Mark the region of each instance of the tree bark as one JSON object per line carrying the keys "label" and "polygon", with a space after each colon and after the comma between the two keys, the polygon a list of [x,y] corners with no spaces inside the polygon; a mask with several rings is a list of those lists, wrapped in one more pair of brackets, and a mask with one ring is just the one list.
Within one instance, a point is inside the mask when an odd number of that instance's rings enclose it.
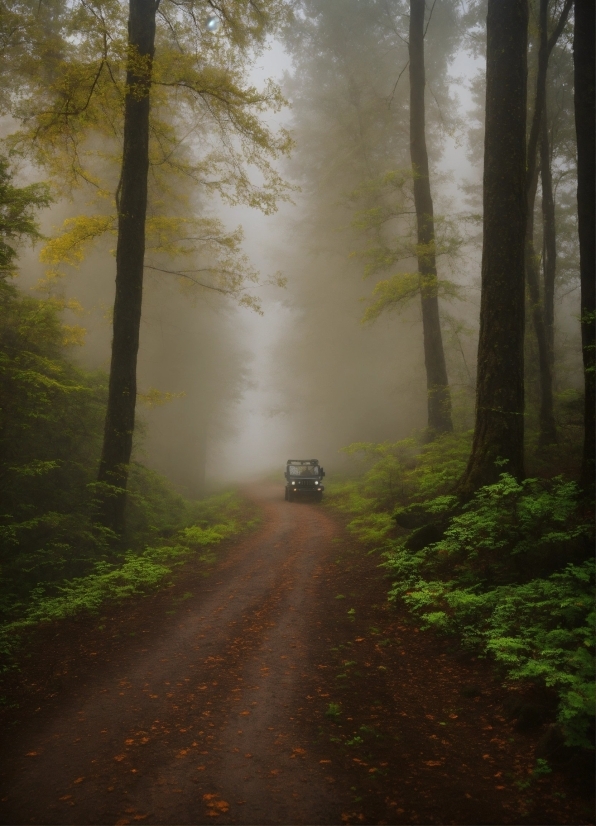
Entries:
{"label": "tree bark", "polygon": [[413,172],[414,201],[417,219],[418,269],[420,276],[424,350],[427,382],[428,430],[430,436],[452,431],[451,402],[440,323],[438,300],[438,286],[436,266],[433,204],[430,186],[428,158],[425,131],[425,85],[424,32],[425,0],[410,0],[409,53],[410,101],[410,149]]}
{"label": "tree bark", "polygon": [[543,288],[544,320],[548,354],[551,370],[551,379],[553,378],[554,364],[554,302],[556,271],[557,247],[554,198],[553,191],[550,149],[546,107],[545,107],[541,132],[540,153],[540,161],[542,196],[543,238]]}
{"label": "tree bark", "polygon": [[108,402],[103,445],[98,477],[100,484],[100,517],[102,524],[120,534],[124,528],[126,493],[135,421],[136,391],[136,372],[141,314],[149,158],[149,131],[150,91],[158,0],[129,0],[127,83],[124,108],[124,138],[118,209],[118,233],[116,257],[116,289],[113,320],[113,333]]}
{"label": "tree bark", "polygon": [[532,319],[537,342],[540,392],[539,415],[539,444],[543,446],[558,442],[558,436],[554,410],[551,348],[549,347],[545,308],[540,293],[538,260],[534,246],[534,209],[538,178],[538,152],[545,120],[547,71],[550,54],[566,22],[571,6],[571,0],[566,1],[557,24],[550,38],[548,36],[548,10],[549,0],[540,0],[539,13],[539,30],[540,36],[535,99],[533,115],[528,144],[526,186],[528,203],[527,208],[526,245],[525,257],[526,261],[526,274]]}
{"label": "tree bark", "polygon": [[595,11],[594,0],[575,0],[575,20],[573,49],[574,63],[574,101],[577,143],[578,185],[577,189],[581,295],[581,328],[585,391],[584,443],[580,483],[585,490],[593,490],[595,471],[595,436],[594,432],[595,374],[595,279],[596,275],[595,256],[595,126],[595,50],[594,43]]}
{"label": "tree bark", "polygon": [[489,0],[487,22],[486,128],[484,146],[482,279],[475,428],[472,451],[467,468],[458,486],[458,491],[466,497],[480,486],[494,482],[504,469],[518,478],[524,477],[524,251],[527,214],[526,171],[527,42],[528,16],[527,0]]}

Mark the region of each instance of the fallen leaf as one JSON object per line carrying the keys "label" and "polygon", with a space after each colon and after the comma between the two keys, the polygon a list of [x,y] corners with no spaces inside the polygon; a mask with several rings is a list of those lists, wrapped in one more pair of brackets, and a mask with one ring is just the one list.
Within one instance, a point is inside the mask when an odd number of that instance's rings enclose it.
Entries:
{"label": "fallen leaf", "polygon": [[450,719],[457,719],[458,717],[458,715],[456,714],[450,714],[448,715]]}
{"label": "fallen leaf", "polygon": [[68,800],[72,798],[72,795],[68,794],[69,795],[65,795],[59,798],[59,800]]}
{"label": "fallen leaf", "polygon": [[30,757],[34,756],[38,756],[38,752],[36,751],[32,751],[28,753],[24,756],[30,756]]}
{"label": "fallen leaf", "polygon": [[296,754],[305,754],[306,752],[306,750],[302,748],[294,748],[292,751]]}
{"label": "fallen leaf", "polygon": [[215,799],[219,796],[217,794],[209,793],[205,793],[203,796],[203,800],[210,800]]}
{"label": "fallen leaf", "polygon": [[79,784],[84,781],[85,778],[84,777],[80,777],[73,781],[74,784]]}
{"label": "fallen leaf", "polygon": [[126,745],[131,745],[134,743],[134,739],[130,738],[128,739],[126,739],[125,742]]}
{"label": "fallen leaf", "polygon": [[197,770],[202,771],[206,769],[206,766],[204,765],[202,765],[197,767]]}
{"label": "fallen leaf", "polygon": [[209,809],[206,814],[211,817],[219,816],[220,813],[217,811],[213,809]]}
{"label": "fallen leaf", "polygon": [[442,765],[442,761],[435,761],[431,760],[429,761],[424,761],[425,765],[432,767]]}
{"label": "fallen leaf", "polygon": [[129,823],[130,825],[130,820],[126,819],[127,818],[123,818],[116,821],[116,826],[128,826]]}
{"label": "fallen leaf", "polygon": [[118,762],[119,762],[123,761],[126,757],[126,754],[122,754],[115,756],[113,759]]}
{"label": "fallen leaf", "polygon": [[251,753],[247,753],[243,756],[245,756],[245,758],[252,758],[253,755]]}
{"label": "fallen leaf", "polygon": [[379,770],[375,767],[373,767],[369,769],[369,773],[374,773],[378,771]]}
{"label": "fallen leaf", "polygon": [[321,765],[322,764],[330,764],[332,761],[328,759],[324,759],[319,761]]}
{"label": "fallen leaf", "polygon": [[355,638],[355,642],[359,643],[365,641],[365,638],[361,637],[357,637],[359,638]]}
{"label": "fallen leaf", "polygon": [[240,713],[242,717],[243,716],[248,716],[250,715],[250,711],[244,711]]}

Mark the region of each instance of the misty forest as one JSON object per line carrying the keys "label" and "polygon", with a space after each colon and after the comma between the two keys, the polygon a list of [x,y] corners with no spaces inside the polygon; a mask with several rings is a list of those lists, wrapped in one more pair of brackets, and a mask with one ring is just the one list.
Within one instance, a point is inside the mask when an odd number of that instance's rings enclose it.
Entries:
{"label": "misty forest", "polygon": [[595,103],[594,0],[0,0],[0,718],[0,823],[13,824],[360,824],[593,824],[594,688]]}

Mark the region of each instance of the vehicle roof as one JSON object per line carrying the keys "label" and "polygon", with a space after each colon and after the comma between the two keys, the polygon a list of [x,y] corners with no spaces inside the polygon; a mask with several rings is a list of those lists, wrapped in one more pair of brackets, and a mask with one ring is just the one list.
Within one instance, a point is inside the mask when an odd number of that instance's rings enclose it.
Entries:
{"label": "vehicle roof", "polygon": [[286,464],[317,464],[319,463],[317,459],[288,459]]}

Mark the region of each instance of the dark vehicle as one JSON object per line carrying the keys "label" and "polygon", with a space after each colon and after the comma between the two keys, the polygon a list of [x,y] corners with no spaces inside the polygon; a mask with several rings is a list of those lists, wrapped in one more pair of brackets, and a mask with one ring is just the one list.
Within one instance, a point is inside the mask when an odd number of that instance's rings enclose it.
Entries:
{"label": "dark vehicle", "polygon": [[325,475],[324,471],[317,460],[295,460],[289,459],[287,463],[285,475],[286,482],[285,493],[285,501],[294,501],[299,498],[309,497],[321,502],[324,488],[321,481]]}

